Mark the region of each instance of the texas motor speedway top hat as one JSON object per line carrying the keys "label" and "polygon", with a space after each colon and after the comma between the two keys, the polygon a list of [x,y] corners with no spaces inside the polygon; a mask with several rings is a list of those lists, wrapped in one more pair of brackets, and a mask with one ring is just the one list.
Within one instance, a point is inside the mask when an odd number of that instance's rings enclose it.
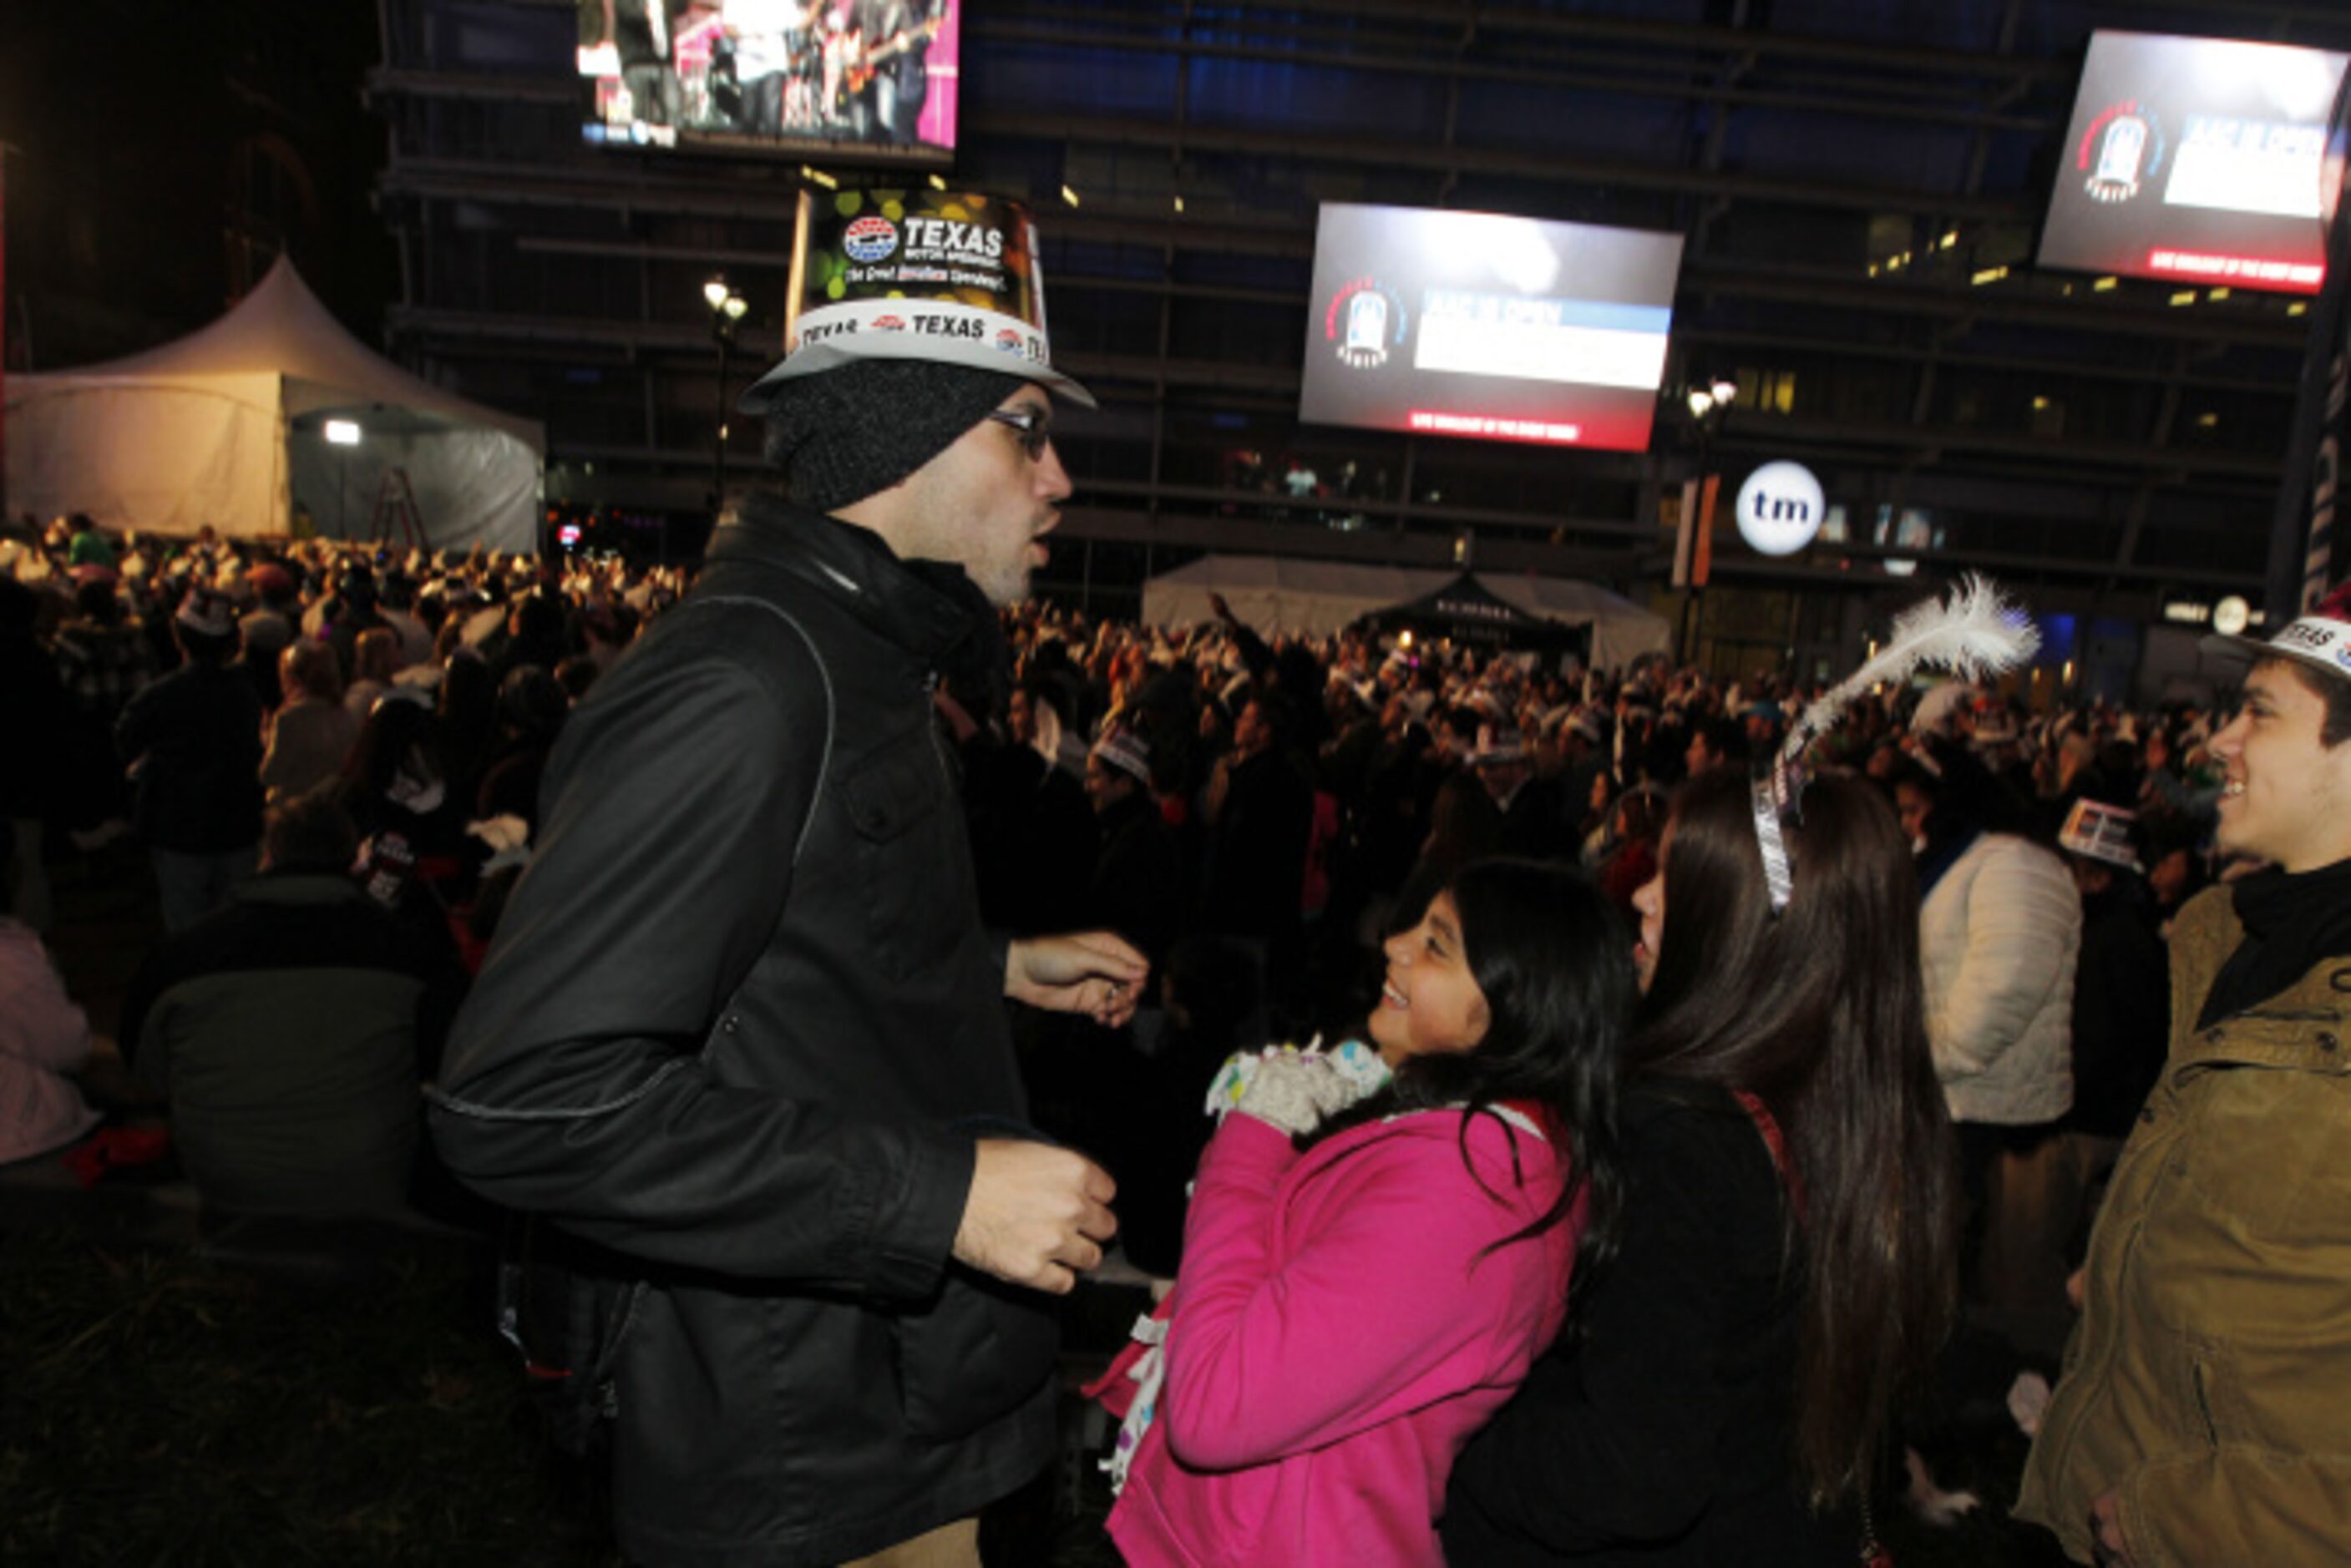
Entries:
{"label": "texas motor speedway top hat", "polygon": [[920,190],[873,190],[801,193],[785,331],[785,357],[747,389],[737,404],[745,412],[764,413],[780,383],[868,358],[925,360],[1022,377],[1089,408],[1096,401],[1082,386],[1052,368],[1033,223],[1023,206],[981,194]]}

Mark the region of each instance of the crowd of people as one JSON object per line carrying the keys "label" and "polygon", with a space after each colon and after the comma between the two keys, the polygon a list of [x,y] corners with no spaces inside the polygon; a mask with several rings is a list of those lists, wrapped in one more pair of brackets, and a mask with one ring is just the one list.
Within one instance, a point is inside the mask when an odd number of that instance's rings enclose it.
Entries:
{"label": "crowd of people", "polygon": [[[1794,896],[1767,887],[1750,783],[1820,689],[1772,670],[1735,680],[1654,660],[1615,671],[1362,634],[1267,638],[1229,612],[1188,628],[1117,623],[1002,594],[968,635],[927,647],[914,731],[845,730],[875,670],[826,659],[828,631],[738,608],[728,639],[810,639],[821,701],[697,680],[678,651],[714,630],[678,607],[752,603],[750,545],[722,546],[698,586],[678,569],[331,543],[121,537],[75,518],[0,539],[0,782],[12,827],[0,954],[3,1161],[72,1145],[98,1120],[72,1086],[89,1032],[43,953],[48,860],[134,834],[152,861],[164,931],[123,1001],[119,1050],[159,1096],[204,1200],[225,1210],[402,1213],[447,1184],[419,1133],[460,997],[477,990],[438,1139],[461,1181],[649,1261],[637,1282],[718,1267],[914,1299],[939,1287],[914,1234],[947,1223],[956,1262],[1017,1283],[1061,1290],[1110,1243],[1174,1290],[1101,1386],[1123,1418],[1113,1536],[1134,1563],[1396,1561],[1851,1561],[1903,1389],[1926,1374],[1959,1311],[2050,1361],[2090,1301],[2025,1501],[2072,1550],[2118,1562],[2199,1561],[2199,1542],[2341,1539],[2342,1475],[2320,1454],[2277,1496],[2226,1455],[2194,1463],[2073,1389],[2117,1386],[2177,1303],[2129,1271],[2139,1241],[2091,1226],[2106,1186],[2146,1223],[2181,1201],[2128,1137],[2213,1138],[2181,1042],[2249,1067],[2338,1045],[2265,1007],[2283,992],[2338,1012],[2343,976],[2341,736],[2276,772],[2289,722],[2338,732],[2345,694],[2270,659],[2244,708],[2027,707],[1966,680],[1869,691],[1833,715],[1786,828]],[[829,1235],[756,1241],[759,1213],[736,1204],[712,1253],[665,1243],[656,1190],[687,1179],[594,1127],[673,1075],[677,1053],[823,1002],[766,972],[806,885],[821,889],[811,931],[926,1014],[979,1141],[943,1220],[875,1213],[853,1259]],[[987,1296],[935,1355],[938,1404],[915,1438],[1019,1418],[1037,1324]],[[2262,1327],[2185,1350],[2210,1431],[2299,1442],[2293,1351]],[[1034,1137],[1084,1151],[1082,1210],[1040,1259],[970,1236],[981,1191]],[[741,1142],[696,1143],[722,1189],[762,1147],[852,1209],[901,1200],[847,1182],[820,1106],[786,1127],[724,1094],[693,1114],[738,1121]],[[964,1063],[958,883],[996,933],[1024,1096]],[[2339,1230],[2342,1176],[2311,1116],[2291,1181],[2241,1201],[2286,1230],[2275,1270]],[[838,846],[804,829],[833,774],[745,782],[819,735],[850,751]],[[643,1037],[643,1071],[581,1056],[551,1083],[517,1077],[519,1041]],[[683,875],[679,838],[709,855],[765,912],[748,935],[696,922],[717,874]],[[958,1403],[951,1358],[982,1343],[1019,1365],[1002,1397]],[[583,971],[606,944],[676,952],[677,985]],[[592,1199],[521,1134],[611,1149]],[[2344,1088],[2322,1071],[2272,1074],[2246,1116]],[[939,1470],[963,1509],[1000,1481]],[[557,1108],[504,1110],[495,1093],[521,1082]],[[2276,1278],[2231,1298],[2290,1312]],[[920,1141],[889,1158],[917,1172],[945,1158]],[[959,828],[925,805],[945,780]]]}

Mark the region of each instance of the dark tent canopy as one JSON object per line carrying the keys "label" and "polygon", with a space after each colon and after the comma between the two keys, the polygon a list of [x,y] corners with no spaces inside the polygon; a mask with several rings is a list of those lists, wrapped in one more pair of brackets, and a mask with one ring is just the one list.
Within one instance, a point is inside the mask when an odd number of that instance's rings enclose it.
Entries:
{"label": "dark tent canopy", "polygon": [[1374,612],[1362,622],[1383,636],[1409,629],[1417,639],[1437,639],[1499,649],[1587,657],[1590,644],[1590,626],[1567,625],[1531,614],[1496,596],[1473,575],[1464,572],[1420,597]]}

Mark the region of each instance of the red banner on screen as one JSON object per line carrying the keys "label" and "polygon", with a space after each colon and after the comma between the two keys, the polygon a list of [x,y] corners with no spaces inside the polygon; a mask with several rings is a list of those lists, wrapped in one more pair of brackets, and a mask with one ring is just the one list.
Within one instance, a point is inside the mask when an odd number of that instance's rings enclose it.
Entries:
{"label": "red banner on screen", "polygon": [[2237,282],[2272,289],[2318,292],[2325,283],[2325,265],[2263,257],[2191,252],[2160,247],[2148,252],[2145,267],[2149,274],[2222,283]]}

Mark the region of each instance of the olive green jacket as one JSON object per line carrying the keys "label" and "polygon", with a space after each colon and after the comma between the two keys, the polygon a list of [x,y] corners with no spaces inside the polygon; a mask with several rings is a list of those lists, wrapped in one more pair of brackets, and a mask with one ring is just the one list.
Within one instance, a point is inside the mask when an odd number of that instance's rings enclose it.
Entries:
{"label": "olive green jacket", "polygon": [[2351,1562],[2351,957],[2322,961],[2285,992],[2206,1029],[2196,1023],[2219,971],[2244,937],[2228,888],[2210,889],[2184,907],[2171,936],[2172,1033],[2168,1064],[2121,1158],[2090,1243],[2085,1308],[2066,1351],[2064,1371],[2028,1463],[2017,1515],[2053,1528],[2072,1557],[2089,1560],[2091,1505],[2116,1490],[2124,1531],[2139,1568]]}

